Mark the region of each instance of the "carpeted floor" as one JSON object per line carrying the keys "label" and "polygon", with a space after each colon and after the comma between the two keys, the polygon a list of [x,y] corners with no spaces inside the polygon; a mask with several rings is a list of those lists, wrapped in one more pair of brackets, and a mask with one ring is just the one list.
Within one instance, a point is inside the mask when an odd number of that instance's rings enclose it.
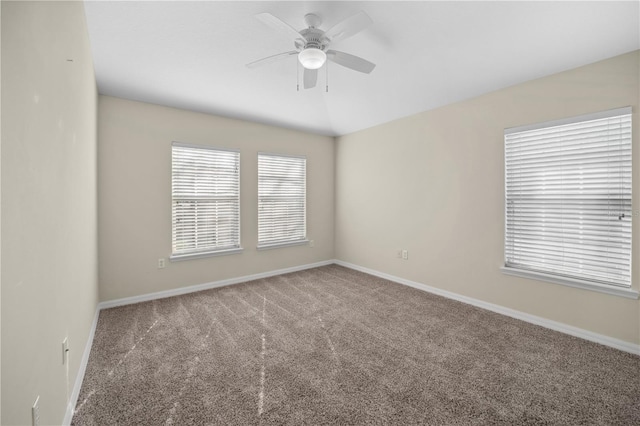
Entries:
{"label": "carpeted floor", "polygon": [[354,424],[442,425],[465,424],[569,424],[640,425],[640,357],[612,349],[342,267],[333,265],[211,290],[101,311],[88,365],[72,425],[216,425],[287,424],[291,425]]}

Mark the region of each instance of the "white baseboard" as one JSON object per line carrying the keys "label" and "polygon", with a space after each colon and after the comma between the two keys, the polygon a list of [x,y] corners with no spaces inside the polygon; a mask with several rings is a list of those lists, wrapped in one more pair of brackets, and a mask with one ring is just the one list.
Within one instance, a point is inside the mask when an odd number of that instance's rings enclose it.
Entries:
{"label": "white baseboard", "polygon": [[240,283],[303,270],[333,264],[335,260],[328,260],[319,262],[260,273],[234,278],[216,281],[207,283],[147,294],[102,302],[98,305],[100,309],[103,309],[132,304],[186,294],[209,289],[217,288]]}
{"label": "white baseboard", "polygon": [[80,363],[79,369],[76,376],[70,399],[68,403],[62,425],[65,426],[70,425],[72,419],[79,395],[86,370],[93,342],[98,320],[100,309],[99,305],[97,305],[93,321],[87,340],[83,354]]}
{"label": "white baseboard", "polygon": [[617,349],[634,354],[640,355],[640,345],[628,342],[579,328],[526,313],[448,291],[384,273],[364,267],[335,259],[336,264],[418,289],[424,291],[462,302],[517,319],[567,334]]}

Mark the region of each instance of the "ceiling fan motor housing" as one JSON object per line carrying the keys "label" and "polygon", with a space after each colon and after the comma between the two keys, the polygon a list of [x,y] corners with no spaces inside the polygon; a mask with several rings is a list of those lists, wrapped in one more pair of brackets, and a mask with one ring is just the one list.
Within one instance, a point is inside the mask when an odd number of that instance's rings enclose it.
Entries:
{"label": "ceiling fan motor housing", "polygon": [[305,42],[304,46],[295,45],[301,49],[314,48],[319,49],[324,51],[327,47],[326,40],[323,36],[325,32],[316,28],[308,28],[299,32],[304,38],[306,42]]}
{"label": "ceiling fan motor housing", "polygon": [[304,46],[300,43],[296,43],[296,48],[300,50],[298,58],[303,67],[309,69],[319,69],[326,61],[326,57],[325,50],[327,46],[323,37],[324,33],[323,31],[316,28],[308,28],[301,31],[300,34],[305,40]]}

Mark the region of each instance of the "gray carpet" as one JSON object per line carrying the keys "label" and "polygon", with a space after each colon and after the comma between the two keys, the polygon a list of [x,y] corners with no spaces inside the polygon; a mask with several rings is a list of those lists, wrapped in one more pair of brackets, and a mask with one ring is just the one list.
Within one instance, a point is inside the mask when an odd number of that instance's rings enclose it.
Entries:
{"label": "gray carpet", "polygon": [[422,424],[441,425],[474,424],[571,424],[640,425],[640,357],[622,352],[338,266],[333,265],[186,295],[101,311],[92,350],[72,425],[223,425]]}

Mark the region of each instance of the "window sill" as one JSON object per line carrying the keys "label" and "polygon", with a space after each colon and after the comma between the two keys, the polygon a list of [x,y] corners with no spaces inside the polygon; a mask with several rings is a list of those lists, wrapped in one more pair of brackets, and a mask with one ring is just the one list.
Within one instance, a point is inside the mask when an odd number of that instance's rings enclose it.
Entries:
{"label": "window sill", "polygon": [[547,274],[539,272],[530,271],[506,266],[502,266],[501,270],[504,274],[518,277],[538,280],[552,283],[599,292],[611,295],[633,299],[638,299],[639,295],[638,291],[628,288],[618,287],[581,280]]}
{"label": "window sill", "polygon": [[287,247],[305,245],[309,244],[309,240],[305,239],[303,240],[293,241],[271,244],[259,245],[257,246],[257,250],[261,251],[262,250],[267,250],[280,248]]}
{"label": "window sill", "polygon": [[172,262],[180,261],[189,260],[208,257],[220,256],[236,254],[242,253],[244,249],[242,248],[232,248],[234,249],[216,250],[218,251],[204,252],[195,253],[176,255],[171,255],[168,259]]}

